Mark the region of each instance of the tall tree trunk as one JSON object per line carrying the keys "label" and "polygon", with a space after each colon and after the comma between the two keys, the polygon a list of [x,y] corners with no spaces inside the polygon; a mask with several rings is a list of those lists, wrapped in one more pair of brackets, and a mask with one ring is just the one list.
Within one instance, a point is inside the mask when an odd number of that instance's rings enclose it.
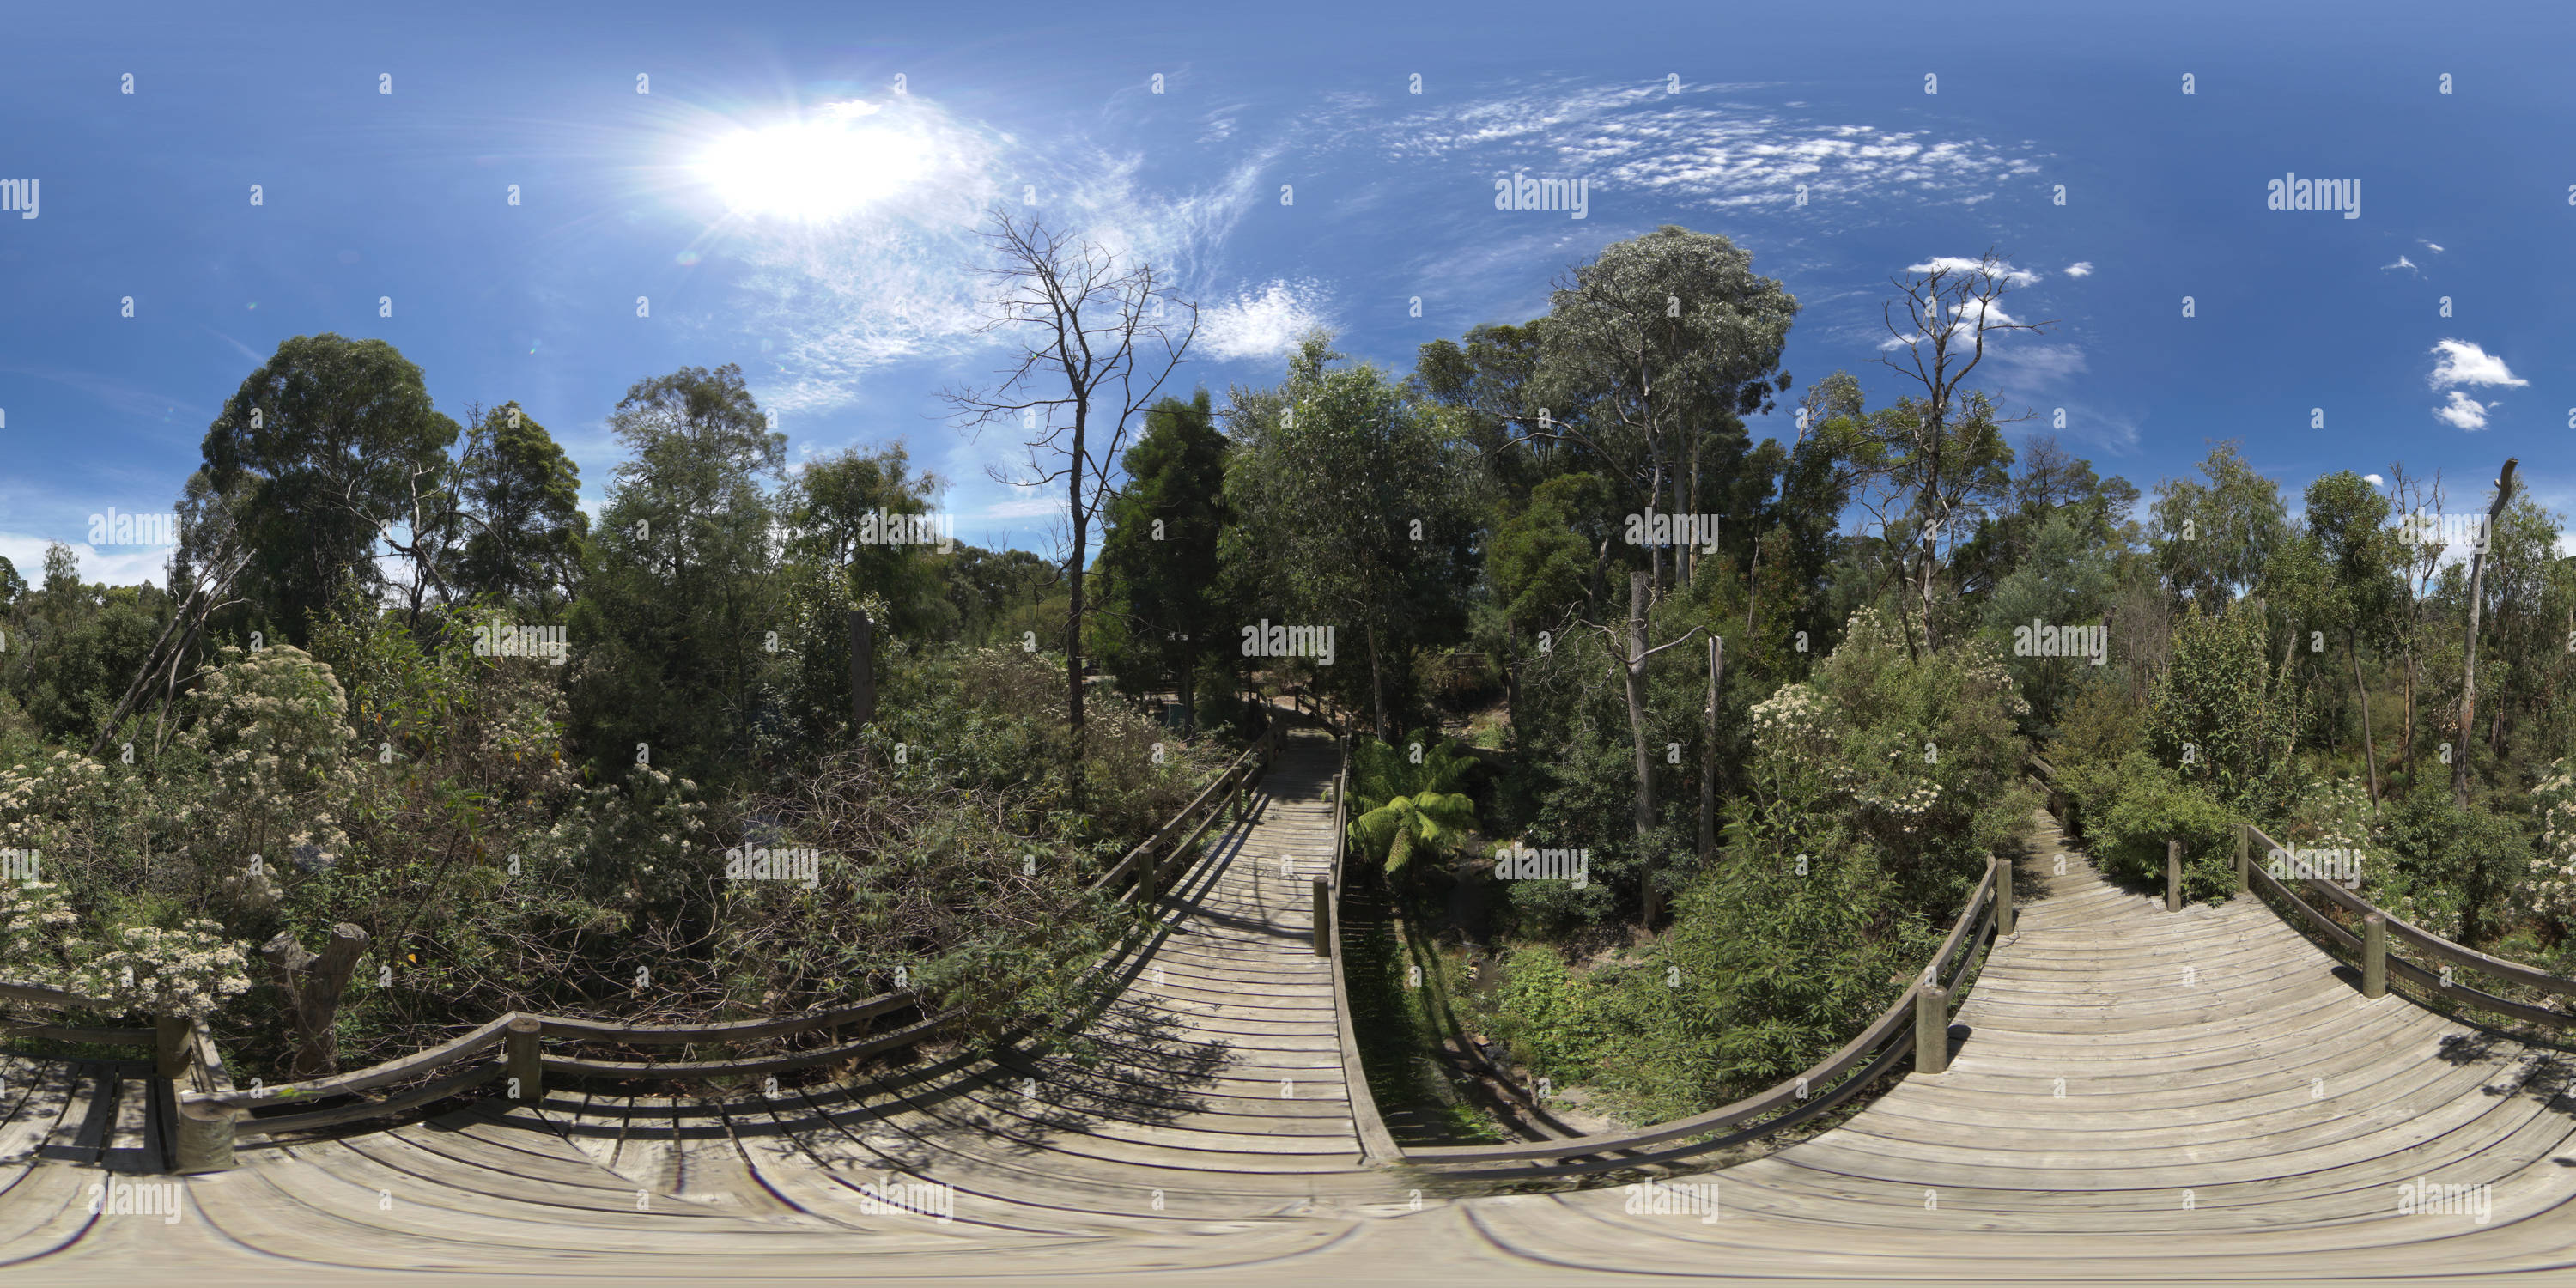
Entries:
{"label": "tall tree trunk", "polygon": [[1519,690],[1516,631],[1513,618],[1507,613],[1503,641],[1506,690],[1507,747],[1519,748],[1517,715],[1520,695]]}
{"label": "tall tree trunk", "polygon": [[1083,760],[1085,723],[1081,633],[1085,602],[1085,549],[1087,542],[1087,526],[1081,495],[1085,472],[1085,400],[1077,388],[1071,452],[1072,468],[1068,471],[1069,511],[1072,522],[1072,553],[1068,567],[1069,613],[1066,631],[1069,737],[1066,771],[1069,808],[1078,815],[1084,808]]}
{"label": "tall tree trunk", "polygon": [[1375,722],[1380,740],[1392,744],[1395,735],[1388,725],[1377,631],[1373,623],[1364,628],[1370,661],[1372,694]]}
{"label": "tall tree trunk", "polygon": [[2468,750],[2473,736],[2475,709],[2475,677],[2482,609],[2482,584],[2487,548],[2492,546],[2501,515],[2509,501],[2517,459],[2509,457],[2501,470],[2483,541],[2472,556],[2468,618],[2464,648],[2463,686],[2452,767],[2452,782],[2456,808],[2466,810],[2469,801]]}
{"label": "tall tree trunk", "polygon": [[2357,631],[2348,630],[2348,646],[2359,703],[2368,781],[2374,812],[2381,805],[2381,792],[2378,763],[2376,758],[2370,701],[2358,658]]}
{"label": "tall tree trunk", "polygon": [[1713,858],[1715,845],[1715,779],[1717,775],[1718,706],[1723,666],[1722,639],[1713,635],[1710,640],[1708,694],[1699,814],[1699,852],[1702,863],[1706,864]]}
{"label": "tall tree trunk", "polygon": [[2407,676],[2404,744],[2401,750],[2401,771],[2406,776],[2410,792],[2416,782],[2414,759],[2417,732],[2417,694],[2418,672],[2417,663],[2410,643],[2405,659]]}
{"label": "tall tree trunk", "polygon": [[1650,574],[1632,572],[1626,655],[1622,669],[1630,724],[1636,780],[1633,810],[1633,822],[1638,842],[1645,925],[1650,931],[1661,909],[1647,842],[1653,825],[1653,800],[1650,756],[1648,752],[1643,693],[1646,646],[1646,616]]}

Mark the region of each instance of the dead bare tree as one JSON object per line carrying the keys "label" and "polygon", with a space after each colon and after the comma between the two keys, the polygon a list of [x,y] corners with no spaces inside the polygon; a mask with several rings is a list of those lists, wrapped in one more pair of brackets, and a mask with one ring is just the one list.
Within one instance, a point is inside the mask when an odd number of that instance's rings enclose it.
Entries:
{"label": "dead bare tree", "polygon": [[2474,730],[2476,691],[2476,671],[2483,600],[2483,586],[2487,556],[2500,529],[2501,518],[2511,499],[2517,460],[2509,457],[2502,467],[2486,525],[2472,549],[2467,622],[2464,649],[2463,687],[2459,702],[2457,741],[2452,760],[2452,784],[2456,807],[2465,811],[2469,803],[2468,761]]}
{"label": "dead bare tree", "polygon": [[1012,334],[1015,352],[997,384],[987,389],[953,388],[942,393],[960,427],[979,432],[986,424],[1017,422],[1028,453],[1028,473],[1018,478],[996,470],[995,479],[1027,488],[1064,485],[1070,531],[1063,570],[1070,591],[1065,634],[1070,742],[1067,767],[1069,804],[1082,809],[1084,576],[1090,527],[1101,509],[1115,494],[1111,475],[1127,441],[1130,421],[1152,405],[1196,336],[1197,309],[1171,294],[1149,262],[1127,262],[1094,240],[1047,229],[1034,215],[1024,223],[998,207],[984,236],[1000,265],[981,270],[1000,286],[985,332]]}
{"label": "dead bare tree", "polygon": [[2038,330],[2055,322],[2026,323],[2012,320],[1999,304],[2021,274],[1991,248],[1977,260],[1937,259],[1917,269],[1917,277],[1889,279],[1903,293],[1909,319],[1902,326],[1893,319],[1894,300],[1883,305],[1882,316],[1905,359],[1881,358],[1880,362],[1921,386],[1925,395],[1908,415],[1903,407],[1881,419],[1888,445],[1902,454],[1890,476],[1905,481],[1914,523],[1915,568],[1904,570],[1917,591],[1922,614],[1921,642],[1927,652],[1933,648],[1933,596],[1940,544],[1978,483],[1979,456],[1992,450],[1983,440],[1997,423],[1983,394],[1969,394],[1968,415],[1960,415],[1960,387],[1985,358],[1989,333]]}

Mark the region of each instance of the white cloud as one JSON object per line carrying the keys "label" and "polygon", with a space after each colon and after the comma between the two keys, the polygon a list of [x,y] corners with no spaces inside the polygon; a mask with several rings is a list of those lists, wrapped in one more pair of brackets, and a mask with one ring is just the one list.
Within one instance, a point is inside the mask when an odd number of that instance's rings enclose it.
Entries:
{"label": "white cloud", "polygon": [[2486,427],[2488,410],[2494,404],[2483,404],[2455,388],[2449,393],[2446,405],[2433,409],[2436,418],[2459,429],[2470,431],[2482,430]]}
{"label": "white cloud", "polygon": [[[1945,333],[1964,340],[1973,337],[1978,321],[1988,328],[2019,326],[2022,322],[1991,302],[1971,299],[1965,312],[1952,316],[1944,327]],[[1879,343],[1880,350],[1891,350],[1910,347],[1924,342],[1930,338],[1927,332],[1911,335],[1893,336]],[[1985,341],[1991,350],[2004,337],[1990,334]]]}
{"label": "white cloud", "polygon": [[2402,253],[2395,263],[2381,266],[2382,271],[2396,270],[2401,269],[2409,271],[2419,278],[2421,275],[2419,267]]}
{"label": "white cloud", "polygon": [[1905,209],[1880,199],[1903,196],[1951,204],[1992,195],[2004,180],[2040,173],[2038,160],[1976,138],[1932,139],[1923,131],[1814,120],[1796,102],[1779,107],[1728,102],[1718,97],[1753,86],[1688,84],[1679,96],[1667,94],[1662,81],[1604,87],[1560,80],[1513,94],[1412,110],[1404,95],[1339,95],[1321,121],[1327,148],[1355,138],[1397,161],[1450,160],[1557,168],[1614,192],[1645,194],[1656,206],[1694,200],[1718,207],[1788,207],[1832,200],[1848,214],[1875,206],[1877,215],[1899,215]]}
{"label": "white cloud", "polygon": [[2385,478],[2375,473],[2363,475],[2366,481],[2376,488],[2385,486]]}
{"label": "white cloud", "polygon": [[[1980,268],[1981,260],[1954,256],[1943,256],[1909,266],[1906,271],[1910,273],[1927,273],[1945,271],[1955,274],[1971,274]],[[2042,274],[2017,268],[2006,262],[1999,262],[1995,276],[2006,285],[2015,287],[2031,285],[2041,279]]]}
{"label": "white cloud", "polygon": [[2433,243],[2428,240],[2419,239],[2419,244],[2423,245],[2435,253],[2441,253],[2445,250],[2441,245]]}
{"label": "white cloud", "polygon": [[[67,543],[78,557],[80,575],[85,582],[111,585],[166,584],[167,565],[173,551],[166,547],[121,547],[109,553],[84,543]],[[52,540],[15,532],[0,532],[0,557],[6,557],[29,586],[41,585],[45,575],[45,554]]]}
{"label": "white cloud", "polygon": [[2513,375],[2502,358],[2489,354],[2475,343],[2453,339],[2445,339],[2438,342],[2431,351],[2441,356],[2429,378],[2430,386],[2436,390],[2454,386],[2488,386],[2524,387],[2529,382]]}
{"label": "white cloud", "polygon": [[1292,283],[1274,279],[1257,295],[1240,291],[1232,301],[1201,306],[1197,346],[1216,359],[1230,361],[1284,356],[1307,330],[1319,325],[1331,325],[1321,306],[1323,291],[1313,282]]}
{"label": "white cloud", "polygon": [[2081,278],[2091,275],[2094,270],[2093,266],[2088,260],[2068,265],[2063,271],[2070,278]]}

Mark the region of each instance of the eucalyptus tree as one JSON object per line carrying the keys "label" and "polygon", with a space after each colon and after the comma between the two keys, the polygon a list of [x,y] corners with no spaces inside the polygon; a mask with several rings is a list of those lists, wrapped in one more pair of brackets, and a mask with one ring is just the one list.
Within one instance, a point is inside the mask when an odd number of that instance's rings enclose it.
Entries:
{"label": "eucalyptus tree", "polygon": [[1381,369],[1364,364],[1336,367],[1329,333],[1308,334],[1290,359],[1287,380],[1273,390],[1234,389],[1227,417],[1236,448],[1227,470],[1226,501],[1240,521],[1222,538],[1221,557],[1251,607],[1274,603],[1319,625],[1358,635],[1369,664],[1369,705],[1380,736],[1391,736],[1390,673],[1411,658],[1410,644],[1463,622],[1463,591],[1472,579],[1472,538],[1479,498],[1460,446]]}
{"label": "eucalyptus tree", "polygon": [[1030,488],[1063,487],[1069,540],[1062,565],[1070,596],[1064,631],[1069,739],[1067,774],[1069,801],[1078,813],[1083,803],[1085,575],[1091,526],[1114,493],[1113,470],[1135,419],[1155,403],[1196,335],[1196,307],[1174,295],[1152,263],[1121,254],[1100,241],[1048,229],[1034,216],[1024,223],[996,206],[984,235],[999,263],[982,271],[998,285],[986,331],[1010,336],[1009,356],[995,385],[952,389],[943,394],[961,428],[1008,425],[1022,431],[1028,469],[1017,477],[997,472],[995,478]]}
{"label": "eucalyptus tree", "polygon": [[457,576],[464,591],[526,603],[546,613],[568,602],[579,586],[579,551],[589,523],[579,506],[579,471],[552,436],[514,400],[470,418],[460,459],[457,497],[464,531]]}
{"label": "eucalyptus tree", "polygon": [[433,406],[420,370],[386,342],[322,334],[290,338],[230,396],[201,443],[204,465],[216,493],[247,492],[237,520],[249,563],[241,581],[258,617],[289,641],[304,641],[311,615],[326,610],[338,586],[349,578],[371,588],[381,580],[370,555],[394,525],[411,522],[421,500],[423,480],[443,474],[460,427]]}
{"label": "eucalyptus tree", "polygon": [[2169,479],[2158,484],[2150,514],[2148,541],[2154,562],[2164,575],[2171,593],[2212,613],[2261,582],[2268,562],[2293,538],[2278,483],[2258,473],[2244,459],[2236,441],[2217,442],[2199,467],[2203,480]]}
{"label": "eucalyptus tree", "polygon": [[671,767],[701,782],[742,773],[752,749],[755,708],[773,657],[761,647],[779,624],[775,500],[761,481],[784,474],[784,442],[745,385],[738,366],[689,368],[634,384],[609,420],[629,456],[617,469],[599,520],[588,542],[588,573],[567,625],[576,648],[571,679],[573,723],[594,768]]}
{"label": "eucalyptus tree", "polygon": [[1229,443],[1218,429],[1209,394],[1200,389],[1189,402],[1167,397],[1148,413],[1145,433],[1124,457],[1127,483],[1110,507],[1110,523],[1103,535],[1099,563],[1104,602],[1112,603],[1127,632],[1122,659],[1149,674],[1172,679],[1185,720],[1195,711],[1194,675],[1219,642],[1216,604],[1219,540],[1231,518],[1223,492]]}
{"label": "eucalyptus tree", "polygon": [[[1529,438],[1579,447],[1616,481],[1640,511],[1667,504],[1676,514],[1693,512],[1705,450],[1713,444],[1722,456],[1742,453],[1742,416],[1769,409],[1773,395],[1790,387],[1777,365],[1798,304],[1777,280],[1755,274],[1751,256],[1724,237],[1665,224],[1650,234],[1614,244],[1559,277],[1540,338],[1536,399],[1559,398],[1559,407],[1580,402],[1580,414],[1560,417],[1543,404]],[[1656,590],[1667,584],[1661,546],[1649,546],[1649,571]],[[1674,577],[1685,570],[1677,553]]]}
{"label": "eucalyptus tree", "polygon": [[2405,559],[2395,530],[2389,523],[2391,505],[2368,481],[2348,470],[2318,478],[2304,493],[2306,533],[2328,573],[2329,594],[2324,604],[2325,622],[2313,630],[2334,629],[2346,645],[2360,718],[2367,781],[2374,809],[2381,803],[2382,792],[2369,695],[2359,655],[2364,642],[2382,645],[2396,638],[2395,612],[2403,594],[2399,567]]}

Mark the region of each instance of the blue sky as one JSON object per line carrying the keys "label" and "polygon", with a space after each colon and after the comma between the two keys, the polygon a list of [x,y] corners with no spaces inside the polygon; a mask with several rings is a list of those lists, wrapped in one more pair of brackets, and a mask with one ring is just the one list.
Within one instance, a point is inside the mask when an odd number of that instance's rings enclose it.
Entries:
{"label": "blue sky", "polygon": [[[1878,403],[1901,390],[1877,359],[1890,274],[1994,246],[2028,275],[2006,311],[2054,327],[2007,342],[1977,378],[2079,453],[2149,489],[2230,437],[2292,493],[2334,469],[2439,471],[2463,510],[2511,454],[2544,504],[2575,511],[2576,334],[2576,105],[2562,85],[2571,20],[2545,5],[2170,4],[2119,17],[2083,5],[1261,6],[643,5],[532,15],[515,6],[442,5],[382,18],[346,8],[65,5],[76,17],[14,17],[0,60],[0,178],[39,181],[37,218],[0,210],[0,551],[34,576],[46,540],[73,542],[91,578],[158,581],[164,549],[85,546],[90,514],[168,510],[221,403],[284,337],[327,330],[388,340],[422,368],[443,410],[518,400],[567,447],[594,507],[619,456],[604,421],[629,383],[682,366],[737,362],[800,456],[899,439],[944,479],[961,539],[1050,549],[1049,503],[989,479],[1019,458],[1015,435],[952,429],[937,391],[990,378],[1001,354],[978,326],[978,215],[999,200],[1158,264],[1205,313],[1181,387],[1273,382],[1290,338],[1322,322],[1351,355],[1406,369],[1421,342],[1543,312],[1550,278],[1608,243],[1670,222],[1731,236],[1803,303],[1783,364],[1801,385],[1847,367]],[[844,215],[818,225],[745,206],[809,170],[710,170],[739,134],[801,120],[860,160]],[[2360,181],[2360,215],[2265,209],[2265,182],[2288,174]],[[1496,176],[1587,178],[1588,215],[1493,209]]]}

